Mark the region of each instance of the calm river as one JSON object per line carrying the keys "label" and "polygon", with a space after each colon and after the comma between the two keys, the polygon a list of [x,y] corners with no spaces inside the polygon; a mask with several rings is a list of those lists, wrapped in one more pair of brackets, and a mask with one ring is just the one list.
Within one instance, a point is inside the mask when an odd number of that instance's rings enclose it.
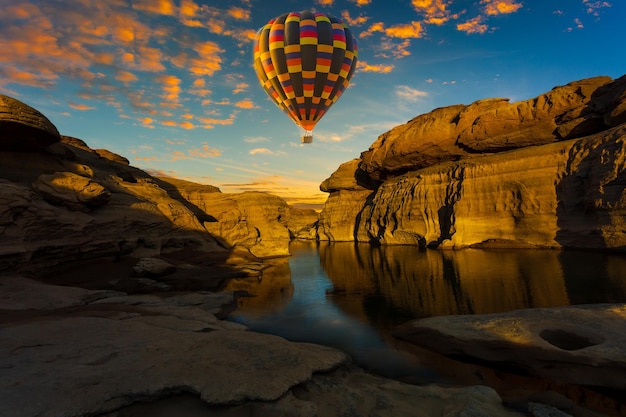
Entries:
{"label": "calm river", "polygon": [[392,332],[395,327],[412,319],[436,315],[492,313],[532,307],[544,307],[591,303],[626,302],[626,256],[592,252],[545,250],[488,250],[470,249],[459,251],[420,250],[409,246],[378,247],[345,243],[294,242],[291,246],[292,257],[273,261],[273,266],[265,271],[262,279],[232,280],[228,289],[246,290],[253,296],[240,298],[238,310],[231,314],[230,320],[245,324],[253,330],[278,335],[293,341],[305,341],[336,347],[348,352],[359,366],[382,375],[411,382],[465,384],[485,383],[494,386],[502,383],[497,376],[486,369],[459,363],[412,346],[393,337]]}

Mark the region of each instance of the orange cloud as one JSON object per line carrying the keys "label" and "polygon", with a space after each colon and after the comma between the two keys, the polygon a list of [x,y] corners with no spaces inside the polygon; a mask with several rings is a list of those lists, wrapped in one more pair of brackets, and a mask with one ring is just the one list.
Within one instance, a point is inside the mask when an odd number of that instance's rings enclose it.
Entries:
{"label": "orange cloud", "polygon": [[220,119],[205,117],[198,116],[197,119],[200,123],[202,123],[204,128],[209,129],[213,128],[216,125],[233,125],[235,118],[235,114],[233,113],[226,119]]}
{"label": "orange cloud", "polygon": [[371,2],[371,0],[349,0],[354,3],[358,6],[361,7],[367,5],[369,5]]}
{"label": "orange cloud", "polygon": [[178,103],[181,89],[180,85],[181,83],[181,79],[177,77],[172,75],[168,75],[164,74],[156,77],[154,80],[162,84],[163,92],[160,96],[171,103]]}
{"label": "orange cloud", "polygon": [[200,7],[192,0],[182,0],[180,6],[179,11],[180,15],[186,18],[191,18],[195,17]]}
{"label": "orange cloud", "polygon": [[215,148],[211,148],[210,146],[205,144],[200,148],[189,149],[189,155],[192,157],[203,158],[212,158],[221,156],[221,151]]}
{"label": "orange cloud", "polygon": [[256,107],[253,101],[249,99],[245,99],[240,101],[239,101],[234,104],[236,108],[237,107],[243,109],[252,109],[256,108]]}
{"label": "orange cloud", "polygon": [[250,11],[239,7],[231,7],[227,12],[230,16],[238,20],[243,20],[248,21],[250,18]]}
{"label": "orange cloud", "polygon": [[91,106],[85,104],[77,103],[70,102],[69,105],[72,108],[76,110],[84,111],[91,110],[95,109],[95,107]]}
{"label": "orange cloud", "polygon": [[357,66],[359,69],[359,71],[367,72],[388,73],[392,71],[394,69],[394,65],[388,64],[390,65],[385,65],[381,64],[379,65],[371,65],[364,61],[358,61]]}
{"label": "orange cloud", "polygon": [[316,3],[320,5],[325,7],[329,7],[333,6],[334,2],[334,0],[316,0]]}
{"label": "orange cloud", "polygon": [[362,15],[357,16],[359,17],[352,18],[348,10],[343,10],[341,15],[343,19],[348,25],[353,26],[359,26],[365,23],[369,20],[369,17]]}
{"label": "orange cloud", "polygon": [[424,35],[424,30],[420,22],[414,21],[407,24],[401,24],[395,25],[385,29],[385,34],[388,36],[398,38],[420,38]]}
{"label": "orange cloud", "polygon": [[488,15],[494,15],[514,13],[522,7],[522,3],[518,3],[514,0],[481,0],[481,4],[485,4],[485,13]]}
{"label": "orange cloud", "polygon": [[457,24],[457,30],[465,32],[471,34],[477,33],[481,34],[485,33],[488,29],[487,25],[482,23],[482,16],[478,16],[474,18],[467,21],[463,23]]}
{"label": "orange cloud", "polygon": [[137,10],[164,15],[174,15],[176,8],[175,4],[170,0],[132,0],[132,8]]}
{"label": "orange cloud", "polygon": [[243,83],[238,83],[233,91],[234,94],[237,94],[245,91],[248,89],[249,85],[248,83],[242,82]]}
{"label": "orange cloud", "polygon": [[150,128],[154,128],[153,124],[154,120],[150,117],[140,118],[139,120],[142,124],[145,127]]}
{"label": "orange cloud", "polygon": [[360,33],[359,37],[363,38],[371,35],[376,32],[383,32],[385,31],[383,22],[376,22],[371,24],[369,28],[367,30]]}
{"label": "orange cloud", "polygon": [[126,71],[118,71],[118,72],[115,78],[119,81],[123,82],[125,84],[138,80],[137,76],[130,72]]}
{"label": "orange cloud", "polygon": [[448,8],[448,4],[452,2],[445,0],[412,0],[412,4],[417,13],[422,14],[424,18],[423,22],[427,24],[441,25],[453,18],[457,18],[459,15],[452,15]]}

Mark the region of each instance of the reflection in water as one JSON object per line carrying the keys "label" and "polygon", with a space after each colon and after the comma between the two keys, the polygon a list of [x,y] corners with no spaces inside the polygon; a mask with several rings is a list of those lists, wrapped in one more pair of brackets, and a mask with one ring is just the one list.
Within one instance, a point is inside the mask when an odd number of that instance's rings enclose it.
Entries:
{"label": "reflection in water", "polygon": [[622,255],[554,250],[488,250],[470,249],[459,251],[420,250],[411,246],[382,247],[337,243],[293,242],[291,248],[292,258],[277,261],[273,267],[265,271],[262,281],[254,279],[233,281],[228,289],[244,289],[255,296],[240,299],[239,309],[233,314],[232,319],[247,325],[253,330],[280,335],[291,340],[312,342],[340,348],[352,355],[356,362],[367,369],[395,378],[410,376],[417,382],[442,382],[441,371],[433,371],[431,359],[426,365],[408,351],[415,349],[390,336],[394,327],[413,318],[436,315],[493,313],[532,307],[562,306],[572,304],[626,301],[626,257]]}

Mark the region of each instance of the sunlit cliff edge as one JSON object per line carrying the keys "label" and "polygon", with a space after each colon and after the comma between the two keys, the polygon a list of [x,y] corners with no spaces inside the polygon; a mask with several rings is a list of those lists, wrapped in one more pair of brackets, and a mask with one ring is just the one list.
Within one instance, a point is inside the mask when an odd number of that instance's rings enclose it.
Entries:
{"label": "sunlit cliff edge", "polygon": [[514,103],[498,98],[435,109],[383,134],[358,158],[341,165],[319,188],[330,195],[320,215],[318,235],[321,240],[370,242],[378,244],[407,244],[443,248],[457,248],[481,246],[520,247],[567,247],[621,250],[626,249],[626,75],[616,80],[606,77],[598,77],[572,82],[529,100]]}

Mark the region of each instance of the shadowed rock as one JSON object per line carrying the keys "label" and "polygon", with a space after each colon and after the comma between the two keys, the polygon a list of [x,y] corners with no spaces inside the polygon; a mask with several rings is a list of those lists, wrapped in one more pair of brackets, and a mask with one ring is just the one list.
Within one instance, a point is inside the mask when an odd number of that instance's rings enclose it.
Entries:
{"label": "shadowed rock", "polygon": [[59,142],[60,138],[59,132],[49,119],[35,109],[20,101],[8,96],[0,94],[0,151],[40,151],[44,148],[54,143]]}

